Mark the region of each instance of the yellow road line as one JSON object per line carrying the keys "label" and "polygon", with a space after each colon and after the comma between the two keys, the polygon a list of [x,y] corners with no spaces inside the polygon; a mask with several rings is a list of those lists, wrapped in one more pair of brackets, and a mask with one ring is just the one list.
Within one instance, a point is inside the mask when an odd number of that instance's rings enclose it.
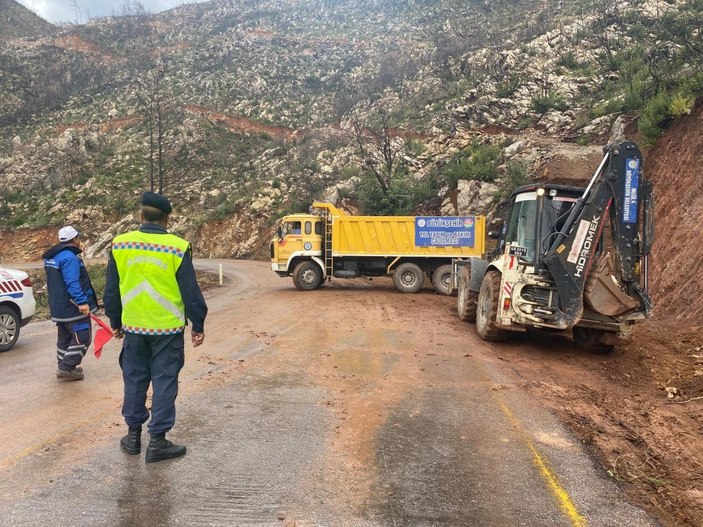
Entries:
{"label": "yellow road line", "polygon": [[560,484],[556,475],[534,445],[518,418],[516,417],[498,394],[494,394],[498,401],[504,414],[506,415],[518,433],[519,436],[532,455],[533,461],[547,485],[559,504],[560,508],[569,519],[573,527],[585,527],[588,525],[587,521],[578,511],[568,493]]}
{"label": "yellow road line", "polygon": [[114,408],[110,408],[78,423],[64,429],[58,433],[40,442],[30,446],[17,453],[0,460],[0,467],[4,466],[20,459],[42,448],[51,443],[58,441],[58,440],[75,432],[84,426],[95,422],[103,418],[110,413],[114,412]]}

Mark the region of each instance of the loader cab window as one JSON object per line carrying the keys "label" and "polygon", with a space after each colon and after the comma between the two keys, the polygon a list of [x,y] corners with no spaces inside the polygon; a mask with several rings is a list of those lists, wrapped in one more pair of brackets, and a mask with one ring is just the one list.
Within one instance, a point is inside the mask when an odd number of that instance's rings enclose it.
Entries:
{"label": "loader cab window", "polygon": [[322,222],[318,221],[316,221],[314,225],[314,229],[315,235],[321,236],[322,234]]}
{"label": "loader cab window", "polygon": [[305,235],[310,235],[312,232],[312,222],[310,221],[306,221],[305,224]]}
{"label": "loader cab window", "polygon": [[555,196],[548,197],[545,201],[542,235],[547,238],[545,244],[549,246],[549,237],[562,229],[577,199],[576,197],[566,196]]}
{"label": "loader cab window", "polygon": [[506,243],[512,243],[527,249],[527,255],[525,259],[531,262],[534,261],[535,241],[537,198],[536,192],[525,192],[516,196],[510,217],[505,238]]}
{"label": "loader cab window", "polygon": [[505,236],[507,228],[506,218],[509,216],[511,203],[508,201],[502,201],[498,206],[495,214],[487,226],[488,231],[487,248],[487,254],[492,255],[491,258],[494,258],[503,253],[505,245]]}
{"label": "loader cab window", "polygon": [[[520,246],[527,248],[527,260],[534,263],[534,254],[536,246],[537,212],[537,192],[526,192],[516,196],[506,233],[506,243],[515,243]],[[554,190],[554,195],[548,194],[544,196],[544,206],[542,212],[541,239],[543,252],[548,250],[556,232],[561,229],[577,199],[576,197],[559,195]]]}

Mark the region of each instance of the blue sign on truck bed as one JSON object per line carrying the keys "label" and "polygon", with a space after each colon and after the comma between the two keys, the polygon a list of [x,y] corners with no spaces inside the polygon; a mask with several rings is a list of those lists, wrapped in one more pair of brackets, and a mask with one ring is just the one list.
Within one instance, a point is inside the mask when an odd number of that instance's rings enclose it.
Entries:
{"label": "blue sign on truck bed", "polygon": [[419,247],[426,247],[430,246],[441,247],[473,247],[474,243],[474,231],[475,219],[473,216],[465,217],[432,217],[420,216],[415,218],[415,245]]}

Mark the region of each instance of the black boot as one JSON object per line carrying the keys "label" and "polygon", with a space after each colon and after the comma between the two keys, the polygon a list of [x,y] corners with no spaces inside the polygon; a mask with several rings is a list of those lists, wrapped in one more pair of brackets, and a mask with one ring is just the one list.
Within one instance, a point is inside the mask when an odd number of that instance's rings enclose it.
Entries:
{"label": "black boot", "polygon": [[179,457],[185,455],[186,451],[186,447],[182,445],[176,445],[165,438],[165,433],[159,434],[151,434],[150,441],[146,452],[145,461],[148,463],[160,461]]}
{"label": "black boot", "polygon": [[122,438],[120,442],[122,449],[128,453],[133,455],[140,454],[141,450],[141,434],[142,430],[141,426],[137,427],[129,427],[128,434]]}

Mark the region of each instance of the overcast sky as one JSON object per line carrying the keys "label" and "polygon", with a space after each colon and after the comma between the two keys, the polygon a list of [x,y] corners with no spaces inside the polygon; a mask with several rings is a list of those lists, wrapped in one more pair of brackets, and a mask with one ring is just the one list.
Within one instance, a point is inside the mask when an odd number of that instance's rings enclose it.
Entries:
{"label": "overcast sky", "polygon": [[[133,4],[135,0],[17,0],[47,21],[54,23],[85,23],[91,18],[102,16],[118,15],[122,13],[126,4]],[[147,11],[154,13],[169,9],[183,4],[200,2],[205,0],[138,0]]]}

